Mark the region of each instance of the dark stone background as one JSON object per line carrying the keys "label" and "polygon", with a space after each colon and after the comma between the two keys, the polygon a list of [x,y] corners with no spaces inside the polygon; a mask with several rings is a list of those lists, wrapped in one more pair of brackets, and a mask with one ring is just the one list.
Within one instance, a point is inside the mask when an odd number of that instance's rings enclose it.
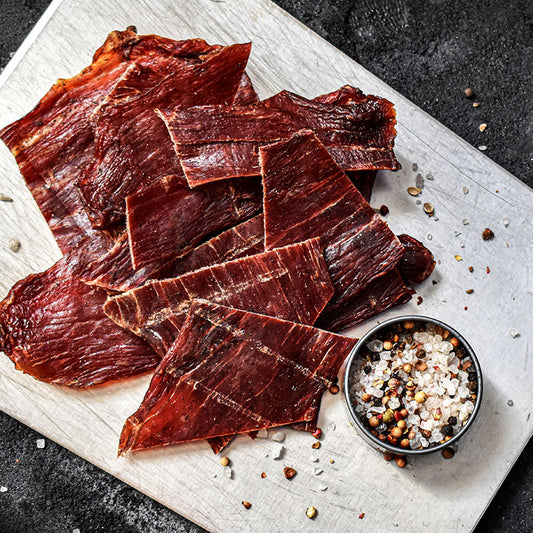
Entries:
{"label": "dark stone background", "polygon": [[[533,187],[533,111],[531,93],[533,65],[533,3],[529,0],[500,1],[492,0],[361,0],[356,2],[345,0],[277,0],[278,4],[476,147],[482,144],[488,146],[486,154],[523,181]],[[152,533],[199,532],[203,530],[47,439],[45,449],[36,449],[37,433],[0,412],[0,485],[9,489],[0,495],[0,533],[70,532],[77,527],[83,533],[93,532]],[[533,531],[533,444],[532,440],[522,454],[476,529],[476,533],[494,532],[523,533]],[[0,0],[0,67],[4,66],[48,5],[50,0]],[[474,100],[466,99],[463,91],[468,86],[476,92]],[[483,121],[489,125],[483,134],[477,128]],[[481,102],[477,110],[472,107],[472,101]]]}

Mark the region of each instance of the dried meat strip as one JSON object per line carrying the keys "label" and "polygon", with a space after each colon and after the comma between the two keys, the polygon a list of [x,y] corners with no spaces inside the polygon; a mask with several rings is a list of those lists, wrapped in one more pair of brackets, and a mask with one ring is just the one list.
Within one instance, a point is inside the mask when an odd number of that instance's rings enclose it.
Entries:
{"label": "dried meat strip", "polygon": [[417,284],[422,282],[433,272],[435,265],[435,261],[432,253],[418,240],[406,234],[398,235],[399,240],[404,245],[405,252],[401,260],[398,265],[399,272],[407,283]]}
{"label": "dried meat strip", "polygon": [[394,268],[404,253],[403,247],[384,221],[380,219],[312,132],[300,132],[287,140],[261,148],[264,195],[265,249],[271,249],[304,239],[320,237],[324,250],[324,255],[335,290],[335,296],[329,305],[338,304],[351,299],[368,285],[372,279]]}
{"label": "dried meat strip", "polygon": [[177,336],[192,299],[199,298],[305,324],[313,324],[333,294],[333,290],[323,257],[323,253],[318,238],[266,252],[205,268],[176,278],[153,282],[108,300],[104,307],[105,313],[121,327],[126,328],[147,340],[159,354],[164,355]]}
{"label": "dried meat strip", "polygon": [[127,225],[132,263],[134,268],[138,269],[168,257],[178,258],[186,254],[213,235],[245,220],[259,213],[262,207],[262,189],[259,180],[235,179],[194,189],[184,185],[180,176],[173,175],[160,178],[142,191],[127,197]]}
{"label": "dried meat strip", "polygon": [[302,129],[312,130],[325,145],[339,165],[345,170],[398,169],[399,165],[393,153],[395,130],[395,112],[391,103],[386,100],[370,96],[358,100],[345,98],[346,104],[326,103],[306,99],[288,91],[284,91],[254,106],[204,106],[160,112],[168,127],[188,182],[193,187],[207,182],[239,176],[249,176],[259,174],[258,150],[260,146],[286,138]]}
{"label": "dried meat strip", "polygon": [[313,419],[324,391],[333,383],[344,360],[357,340],[326,332],[312,327],[201,301],[195,301],[191,307],[179,336],[158,367],[143,401],[137,412],[128,418],[121,435],[119,449],[120,454],[132,451],[274,427]]}
{"label": "dried meat strip", "polygon": [[22,118],[0,131],[0,136],[13,153],[26,182],[63,252],[70,250],[93,231],[84,209],[76,184],[92,163],[94,138],[90,118],[96,107],[103,101],[126,70],[134,63],[146,66],[153,66],[164,56],[172,55],[197,56],[211,50],[203,40],[175,41],[152,35],[139,36],[132,27],[122,32],[112,32],[102,47],[95,53],[92,64],[71,79],[59,79],[33,110]]}
{"label": "dried meat strip", "polygon": [[241,82],[234,99],[232,104],[240,106],[255,105],[259,103],[259,98],[254,88],[251,80],[245,72],[242,77]]}
{"label": "dried meat strip", "polygon": [[175,277],[212,265],[259,253],[264,250],[263,215],[259,215],[223,232],[195,248],[188,254],[178,259],[172,259],[159,260],[138,270],[133,269],[131,262],[127,232],[122,236],[110,251],[88,265],[80,277],[86,283],[114,291],[123,292],[139,287],[149,280],[155,280]]}
{"label": "dried meat strip", "polygon": [[102,308],[107,296],[105,291],[93,288],[79,281],[78,275],[95,256],[100,255],[113,243],[104,236],[97,235],[84,241],[45,272],[31,275],[15,284],[0,306],[0,343],[4,352],[15,364],[16,368],[42,381],[70,387],[87,387],[125,378],[154,369],[161,359],[141,339],[119,327],[104,314]]}
{"label": "dried meat strip", "polygon": [[394,306],[405,303],[410,300],[414,291],[406,286],[398,271],[395,269],[374,279],[360,292],[352,298],[339,304],[328,305],[317,321],[315,326],[331,331],[338,332],[353,326]]}
{"label": "dried meat strip", "polygon": [[[202,62],[185,63],[177,66],[172,72],[158,79],[149,68],[134,68],[115,90],[119,98],[109,97],[105,105],[101,106],[93,118],[95,129],[95,142],[94,163],[85,177],[79,181],[81,192],[93,226],[101,229],[122,223],[125,215],[125,199],[156,179],[168,174],[181,174],[181,167],[177,159],[166,127],[153,110],[156,106],[162,108],[209,104],[231,104],[239,88],[250,51],[250,44],[237,44],[210,52]],[[145,76],[157,82],[149,91],[140,90],[138,96],[123,98],[123,86],[139,85],[145,90]]]}
{"label": "dried meat strip", "polygon": [[368,202],[370,202],[372,194],[373,187],[377,176],[377,171],[373,170],[368,171],[347,171],[346,173],[349,178],[365,199]]}

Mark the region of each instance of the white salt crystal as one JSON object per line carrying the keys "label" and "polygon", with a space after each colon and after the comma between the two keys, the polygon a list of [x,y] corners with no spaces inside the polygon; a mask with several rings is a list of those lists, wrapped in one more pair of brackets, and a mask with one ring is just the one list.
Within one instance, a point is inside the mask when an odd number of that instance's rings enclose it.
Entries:
{"label": "white salt crystal", "polygon": [[391,359],[391,352],[389,351],[382,351],[380,354],[380,359],[386,361]]}
{"label": "white salt crystal", "polygon": [[272,458],[275,460],[280,459],[285,449],[283,445],[279,444],[275,444],[272,453]]}
{"label": "white salt crystal", "polygon": [[0,492],[5,493],[3,492],[7,492],[8,488],[4,486],[1,486],[0,488]]}
{"label": "white salt crystal", "polygon": [[336,426],[335,422],[331,421],[328,424],[328,428],[330,431],[334,431],[336,430]]}
{"label": "white salt crystal", "polygon": [[325,471],[320,467],[315,467],[313,471],[314,475],[317,476],[323,473]]}
{"label": "white salt crystal", "polygon": [[265,429],[262,429],[258,430],[256,437],[259,438],[264,439],[268,438],[268,431]]}
{"label": "white salt crystal", "polygon": [[383,342],[377,339],[375,339],[367,343],[367,347],[370,351],[375,352],[381,352],[383,348]]}
{"label": "white salt crystal", "polygon": [[326,491],[328,487],[324,484],[320,484],[319,486],[319,490],[322,491]]}
{"label": "white salt crystal", "polygon": [[469,391],[466,387],[462,387],[462,386],[458,388],[458,393],[461,398],[467,398],[469,395]]}
{"label": "white salt crystal", "polygon": [[271,437],[271,439],[277,442],[283,442],[285,439],[285,433],[282,431],[276,431]]}
{"label": "white salt crystal", "polygon": [[319,462],[319,458],[315,456],[311,458],[312,462]]}
{"label": "white salt crystal", "polygon": [[513,339],[520,336],[520,332],[518,330],[514,329],[510,329],[509,333]]}
{"label": "white salt crystal", "polygon": [[76,528],[71,532],[74,533],[81,533],[80,530],[81,529]]}
{"label": "white salt crystal", "polygon": [[428,447],[429,443],[427,439],[423,437],[421,437],[420,441],[420,445],[425,448]]}
{"label": "white salt crystal", "polygon": [[36,442],[36,447],[40,449],[43,449],[45,446],[45,440],[43,439],[37,439]]}
{"label": "white salt crystal", "polygon": [[225,466],[224,469],[224,475],[229,478],[231,479],[233,474],[231,467],[227,466]]}
{"label": "white salt crystal", "polygon": [[509,219],[508,218],[504,218],[502,221],[502,222],[504,226],[504,227],[508,227],[510,223]]}
{"label": "white salt crystal", "polygon": [[355,408],[355,411],[358,412],[362,412],[364,410],[364,406],[358,403]]}
{"label": "white salt crystal", "polygon": [[468,219],[463,219],[463,225],[468,225],[469,223]]}

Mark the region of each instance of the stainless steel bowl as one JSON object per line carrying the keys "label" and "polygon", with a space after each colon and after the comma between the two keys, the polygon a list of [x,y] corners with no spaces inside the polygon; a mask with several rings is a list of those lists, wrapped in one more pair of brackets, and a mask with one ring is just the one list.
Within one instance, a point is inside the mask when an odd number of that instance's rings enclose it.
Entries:
{"label": "stainless steel bowl", "polygon": [[[382,452],[386,451],[397,454],[414,456],[437,452],[449,447],[453,447],[472,425],[479,411],[482,399],[483,387],[482,374],[478,359],[471,347],[463,336],[455,329],[440,320],[420,315],[405,315],[384,321],[369,331],[360,339],[352,350],[348,358],[344,380],[344,393],[347,406],[354,426],[358,433],[368,444]],[[443,327],[459,340],[462,346],[473,362],[477,376],[478,387],[476,393],[477,395],[473,411],[465,424],[456,435],[446,442],[432,447],[421,449],[406,449],[381,441],[376,437],[364,426],[355,410],[350,394],[350,376],[352,368],[357,361],[362,348],[372,336],[389,327],[408,320],[416,322],[431,323]]]}

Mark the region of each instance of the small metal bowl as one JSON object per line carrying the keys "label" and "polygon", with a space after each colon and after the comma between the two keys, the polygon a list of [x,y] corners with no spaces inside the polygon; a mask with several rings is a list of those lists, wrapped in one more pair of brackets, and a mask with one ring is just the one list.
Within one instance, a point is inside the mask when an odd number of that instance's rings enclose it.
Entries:
{"label": "small metal bowl", "polygon": [[[347,406],[356,429],[360,436],[370,445],[379,451],[412,456],[423,455],[443,450],[444,448],[453,447],[472,425],[480,409],[483,389],[482,374],[478,359],[471,347],[462,335],[453,328],[438,319],[417,315],[405,315],[384,321],[369,331],[360,339],[352,350],[348,358],[344,379],[344,393]],[[460,341],[461,345],[473,362],[476,372],[478,385],[476,393],[476,398],[473,411],[464,426],[449,440],[432,447],[421,449],[405,449],[380,440],[372,434],[362,423],[349,394],[351,381],[350,377],[351,371],[358,358],[362,348],[369,340],[373,336],[392,325],[404,322],[405,321],[413,321],[417,323],[429,323],[440,326],[447,330]]]}

